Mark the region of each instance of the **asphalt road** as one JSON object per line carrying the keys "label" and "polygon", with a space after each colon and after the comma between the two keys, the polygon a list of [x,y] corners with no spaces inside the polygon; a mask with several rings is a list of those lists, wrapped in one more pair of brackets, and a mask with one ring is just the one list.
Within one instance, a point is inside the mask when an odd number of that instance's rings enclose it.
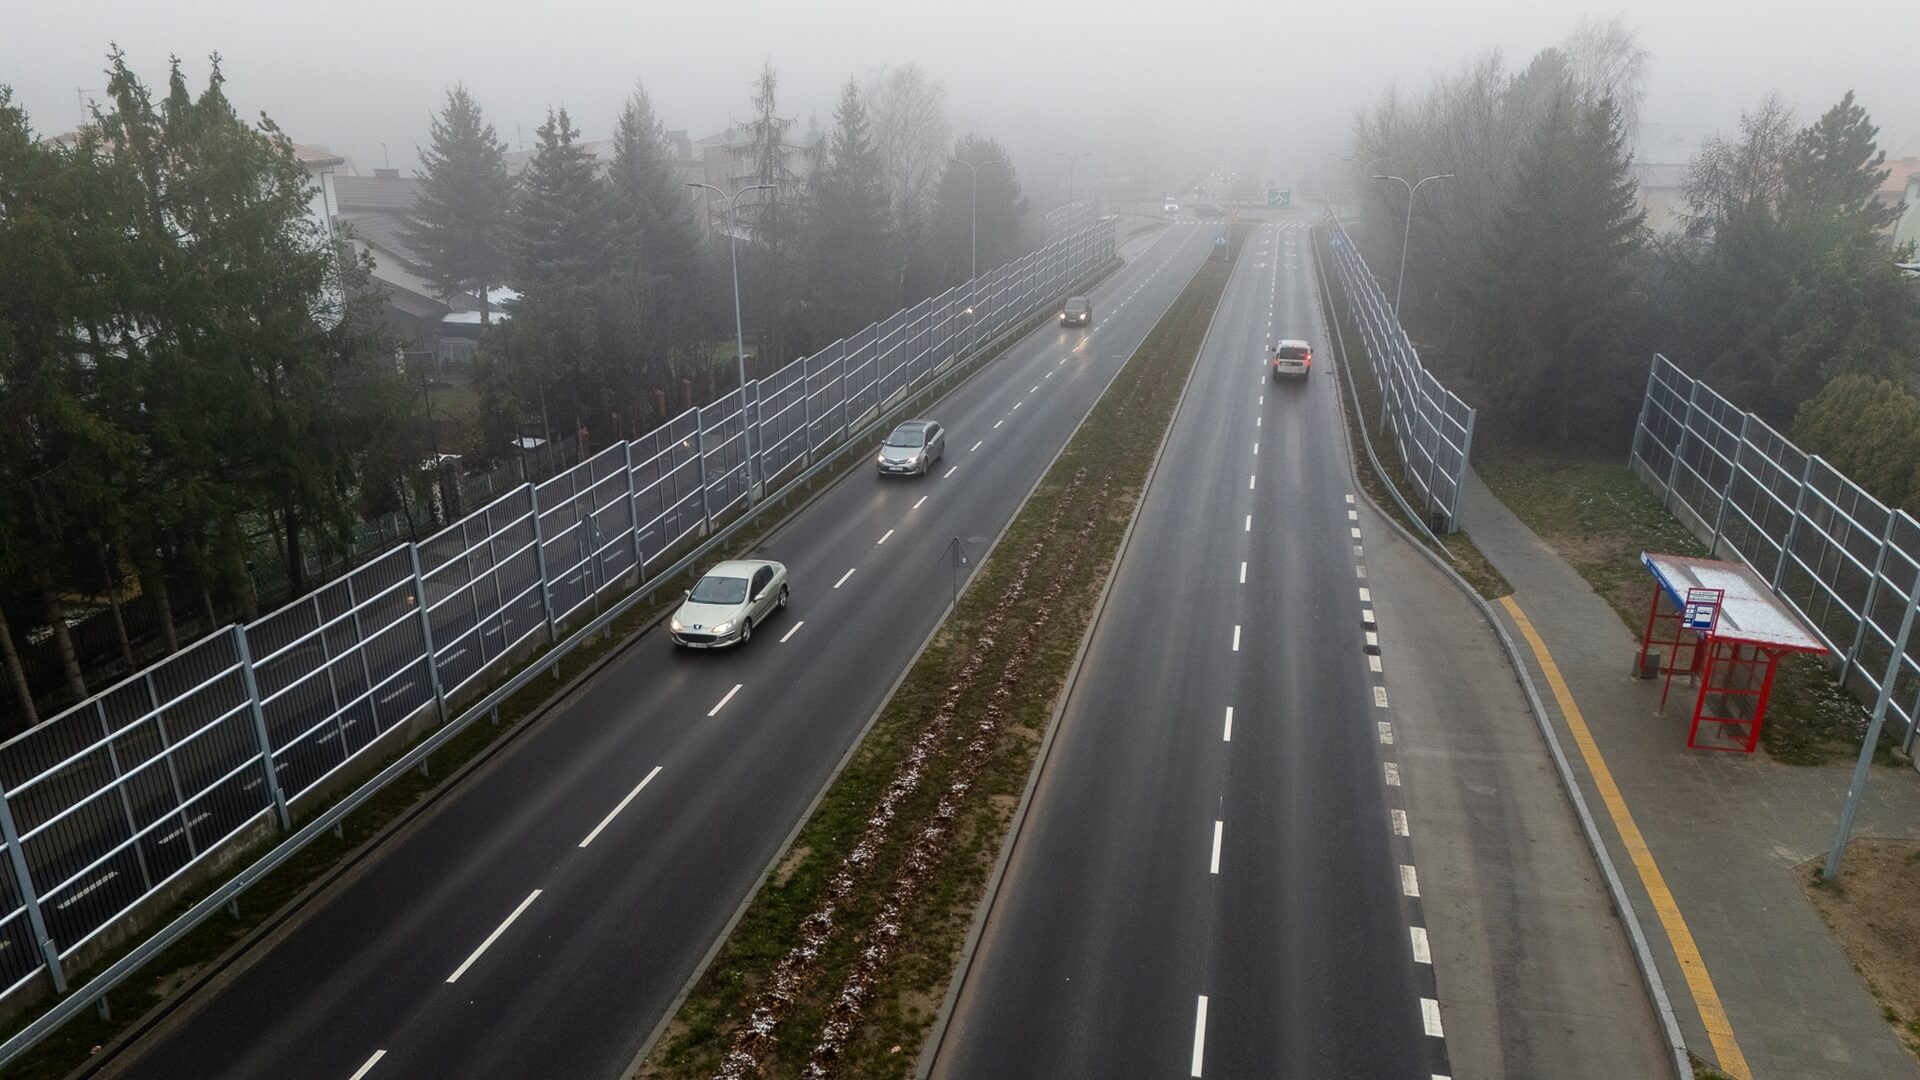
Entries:
{"label": "asphalt road", "polygon": [[[1405,895],[1402,845],[1391,824],[1366,640],[1343,436],[1311,288],[1312,262],[1305,220],[1256,229],[1237,266],[1092,640],[934,1071],[953,1080],[1084,1077],[1413,1078],[1445,1073],[1443,1045],[1424,1025],[1422,999],[1436,1000],[1431,967],[1416,963],[1409,931],[1418,903]],[[1262,371],[1266,346],[1277,337],[1305,338],[1315,347],[1316,371],[1305,383],[1275,384]]]}
{"label": "asphalt road", "polygon": [[108,1066],[106,1076],[396,1079],[406,1077],[618,1077],[948,604],[953,580],[942,553],[959,536],[979,556],[1115,373],[1209,253],[1216,226],[1175,225],[1094,293],[1095,321],[1090,331],[1045,324],[931,412],[950,429],[946,463],[925,479],[883,481],[865,470],[831,489],[755,553],[789,565],[794,599],[740,651],[676,653],[661,634],[649,634],[237,967]]}

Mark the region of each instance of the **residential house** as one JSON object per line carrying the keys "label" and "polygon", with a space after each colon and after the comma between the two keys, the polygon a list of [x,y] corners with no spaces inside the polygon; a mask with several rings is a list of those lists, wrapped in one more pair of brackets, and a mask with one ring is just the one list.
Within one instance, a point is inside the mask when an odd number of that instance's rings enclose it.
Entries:
{"label": "residential house", "polygon": [[1920,246],[1920,157],[1905,157],[1884,163],[1889,175],[1875,193],[1888,206],[1902,206],[1902,212],[1892,229],[1892,241],[1896,250],[1908,244]]}

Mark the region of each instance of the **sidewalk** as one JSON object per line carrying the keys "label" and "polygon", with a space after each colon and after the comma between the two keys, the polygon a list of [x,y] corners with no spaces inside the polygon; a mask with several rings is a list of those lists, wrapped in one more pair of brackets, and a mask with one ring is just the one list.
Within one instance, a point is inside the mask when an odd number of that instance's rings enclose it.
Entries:
{"label": "sidewalk", "polygon": [[[1777,766],[1764,756],[1691,751],[1685,747],[1686,706],[1670,703],[1665,716],[1658,715],[1659,685],[1627,676],[1636,638],[1582,578],[1490,493],[1476,475],[1467,487],[1463,517],[1477,546],[1515,588],[1513,600],[1557,667],[1579,716],[1559,707],[1547,672],[1530,650],[1523,625],[1503,604],[1494,605],[1530,665],[1646,932],[1690,1050],[1736,1077],[1777,1080],[1920,1080],[1920,1069],[1895,1040],[1870,992],[1795,880],[1796,867],[1825,853],[1846,788],[1849,768]],[[1854,836],[1920,837],[1920,777],[1908,770],[1875,768]],[[1619,793],[1613,800],[1576,744],[1582,725]],[[1622,839],[1622,825],[1645,839],[1641,858]],[[1697,962],[1680,962],[1697,947]]]}

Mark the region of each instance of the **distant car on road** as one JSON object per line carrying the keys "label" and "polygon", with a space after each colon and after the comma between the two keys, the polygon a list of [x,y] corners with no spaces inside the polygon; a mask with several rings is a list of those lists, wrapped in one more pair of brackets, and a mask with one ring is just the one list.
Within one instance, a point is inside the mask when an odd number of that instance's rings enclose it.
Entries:
{"label": "distant car on road", "polygon": [[1176,214],[1179,210],[1178,203],[1170,199],[1164,203],[1163,212],[1167,214]]}
{"label": "distant car on road", "polygon": [[1063,305],[1060,315],[1060,326],[1089,326],[1091,315],[1091,305],[1090,298],[1086,296],[1074,296],[1068,298]]}
{"label": "distant car on road", "polygon": [[943,458],[945,442],[944,430],[936,421],[916,419],[900,423],[881,446],[876,462],[879,474],[926,474],[933,464]]}
{"label": "distant car on road", "polygon": [[675,645],[691,648],[717,648],[747,643],[755,626],[789,603],[789,586],[786,567],[778,562],[762,560],[725,561],[711,568],[687,594],[684,602],[669,620],[670,636]]}
{"label": "distant car on road", "polygon": [[1306,378],[1310,375],[1312,360],[1312,351],[1308,342],[1295,339],[1283,339],[1277,343],[1269,361],[1274,380],[1286,377]]}

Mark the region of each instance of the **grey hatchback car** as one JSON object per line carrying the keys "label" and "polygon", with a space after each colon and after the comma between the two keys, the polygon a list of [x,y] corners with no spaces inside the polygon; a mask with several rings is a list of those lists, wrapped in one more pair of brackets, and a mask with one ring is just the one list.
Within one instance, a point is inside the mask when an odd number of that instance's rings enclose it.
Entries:
{"label": "grey hatchback car", "polygon": [[943,428],[936,422],[924,419],[915,419],[900,423],[882,445],[876,459],[879,474],[923,475],[944,456],[945,436]]}

